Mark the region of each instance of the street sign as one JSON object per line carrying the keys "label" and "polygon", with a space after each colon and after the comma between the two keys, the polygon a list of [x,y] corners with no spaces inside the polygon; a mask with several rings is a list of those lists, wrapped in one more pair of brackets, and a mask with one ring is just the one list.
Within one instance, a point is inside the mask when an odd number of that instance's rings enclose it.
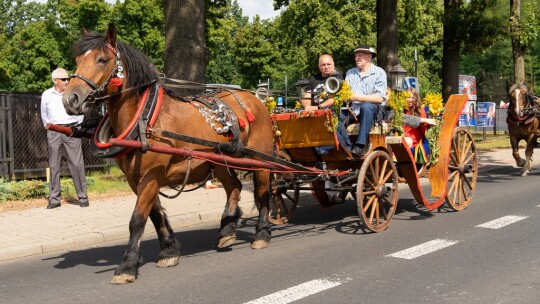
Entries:
{"label": "street sign", "polygon": [[415,88],[418,92],[420,91],[419,87],[419,83],[417,78],[415,77],[405,77],[403,81],[403,85],[404,89],[413,88]]}

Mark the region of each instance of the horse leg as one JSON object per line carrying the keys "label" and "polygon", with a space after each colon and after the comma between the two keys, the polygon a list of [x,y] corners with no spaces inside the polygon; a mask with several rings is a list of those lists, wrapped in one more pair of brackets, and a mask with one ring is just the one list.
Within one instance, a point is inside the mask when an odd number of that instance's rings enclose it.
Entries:
{"label": "horse leg", "polygon": [[217,247],[220,249],[226,248],[232,245],[236,239],[236,234],[238,222],[242,214],[241,208],[237,205],[240,199],[240,194],[242,189],[242,185],[235,172],[234,171],[230,171],[223,167],[215,167],[215,175],[222,184],[227,194],[227,200],[225,208],[221,218],[220,229],[218,233],[218,242]]}
{"label": "horse leg", "polygon": [[521,171],[521,176],[528,176],[532,168],[532,159],[534,143],[536,140],[536,138],[532,139],[528,139],[527,144],[525,152],[526,160],[525,158],[525,163]]}
{"label": "horse leg", "polygon": [[520,157],[519,150],[519,139],[516,137],[518,136],[510,136],[510,140],[512,149],[512,155],[516,162],[516,165],[519,167],[523,167],[525,163],[525,160]]}
{"label": "horse leg", "polygon": [[111,283],[116,284],[122,284],[131,283],[135,281],[139,264],[140,252],[140,239],[144,231],[145,226],[147,222],[149,214],[158,195],[159,187],[155,181],[148,182],[143,182],[139,183],[137,200],[129,225],[130,236],[127,249],[122,262],[116,269]]}
{"label": "horse leg", "polygon": [[150,213],[150,218],[156,230],[156,231],[160,245],[160,251],[156,267],[172,267],[177,265],[180,257],[180,245],[176,239],[173,232],[164,209],[161,205],[159,197],[157,197]]}
{"label": "horse leg", "polygon": [[269,220],[269,203],[270,197],[269,190],[270,176],[269,172],[255,172],[253,177],[254,187],[254,195],[255,203],[259,211],[259,218],[251,248],[258,249],[266,248],[270,242],[271,236],[271,228]]}

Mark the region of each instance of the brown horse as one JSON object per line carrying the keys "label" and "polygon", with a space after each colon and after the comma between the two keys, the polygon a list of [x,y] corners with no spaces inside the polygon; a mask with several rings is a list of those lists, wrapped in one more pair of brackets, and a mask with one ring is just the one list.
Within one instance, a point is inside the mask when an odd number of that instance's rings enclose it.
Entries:
{"label": "brown horse", "polygon": [[[106,101],[107,114],[113,134],[118,138],[134,129],[145,146],[158,145],[174,148],[183,148],[195,151],[215,152],[214,148],[197,142],[183,141],[163,136],[162,131],[166,131],[205,140],[227,144],[235,136],[240,147],[253,148],[267,154],[273,154],[272,127],[270,117],[264,105],[251,93],[240,90],[226,90],[184,98],[175,96],[166,88],[155,93],[161,106],[159,113],[149,119],[140,119],[141,104],[151,87],[161,87],[161,80],[147,56],[128,45],[117,40],[115,27],[110,25],[106,34],[85,33],[73,47],[73,52],[77,65],[77,69],[63,95],[63,102],[67,112],[72,115],[83,114],[99,100]],[[157,267],[170,267],[177,265],[180,255],[180,245],[174,235],[158,195],[161,187],[203,182],[212,174],[223,184],[227,197],[218,235],[218,248],[229,247],[236,239],[236,231],[241,212],[238,206],[242,185],[234,170],[224,165],[215,166],[206,160],[134,149],[118,154],[117,163],[126,176],[131,188],[138,197],[129,224],[130,236],[127,249],[122,262],[116,269],[111,283],[120,284],[132,282],[136,279],[140,255],[140,239],[149,216],[155,227],[161,248]],[[251,248],[264,248],[268,246],[271,233],[268,219],[269,209],[269,171],[255,171],[254,176],[254,190],[255,202],[259,210],[259,217]],[[205,106],[205,101],[228,109],[233,117],[219,126],[201,115],[210,113]],[[224,131],[225,123],[231,123],[231,130],[236,126],[237,134]],[[242,156],[240,148],[228,154],[232,156]],[[215,111],[217,117],[225,112]],[[108,145],[97,141],[98,146]]]}
{"label": "brown horse", "polygon": [[[509,91],[510,102],[507,120],[508,127],[512,149],[512,154],[518,167],[522,167],[521,176],[527,176],[532,168],[532,160],[533,150],[537,139],[540,135],[540,120],[538,117],[538,106],[534,100],[533,95],[528,93],[526,86],[522,84],[514,84]],[[526,143],[525,155],[526,159],[520,158],[519,147],[519,142],[524,139]]]}

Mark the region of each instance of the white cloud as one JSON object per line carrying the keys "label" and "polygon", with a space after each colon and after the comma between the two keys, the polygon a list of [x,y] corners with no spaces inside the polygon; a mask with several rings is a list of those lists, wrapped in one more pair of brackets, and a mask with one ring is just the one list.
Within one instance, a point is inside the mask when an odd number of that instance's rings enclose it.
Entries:
{"label": "white cloud", "polygon": [[275,17],[279,15],[280,11],[274,11],[273,6],[273,0],[237,0],[242,10],[244,16],[248,16],[252,20],[255,15],[259,15],[261,19],[267,19]]}

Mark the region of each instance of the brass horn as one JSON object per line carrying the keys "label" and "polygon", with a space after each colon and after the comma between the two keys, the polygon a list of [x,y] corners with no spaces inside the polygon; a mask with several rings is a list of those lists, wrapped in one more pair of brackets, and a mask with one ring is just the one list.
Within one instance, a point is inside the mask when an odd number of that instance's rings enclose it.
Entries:
{"label": "brass horn", "polygon": [[259,99],[264,102],[269,95],[270,97],[270,95],[267,89],[263,87],[259,87],[255,92],[255,96]]}
{"label": "brass horn", "polygon": [[333,94],[337,92],[341,89],[343,83],[344,82],[336,77],[332,76],[330,78],[329,76],[325,83],[326,91],[331,94]]}

